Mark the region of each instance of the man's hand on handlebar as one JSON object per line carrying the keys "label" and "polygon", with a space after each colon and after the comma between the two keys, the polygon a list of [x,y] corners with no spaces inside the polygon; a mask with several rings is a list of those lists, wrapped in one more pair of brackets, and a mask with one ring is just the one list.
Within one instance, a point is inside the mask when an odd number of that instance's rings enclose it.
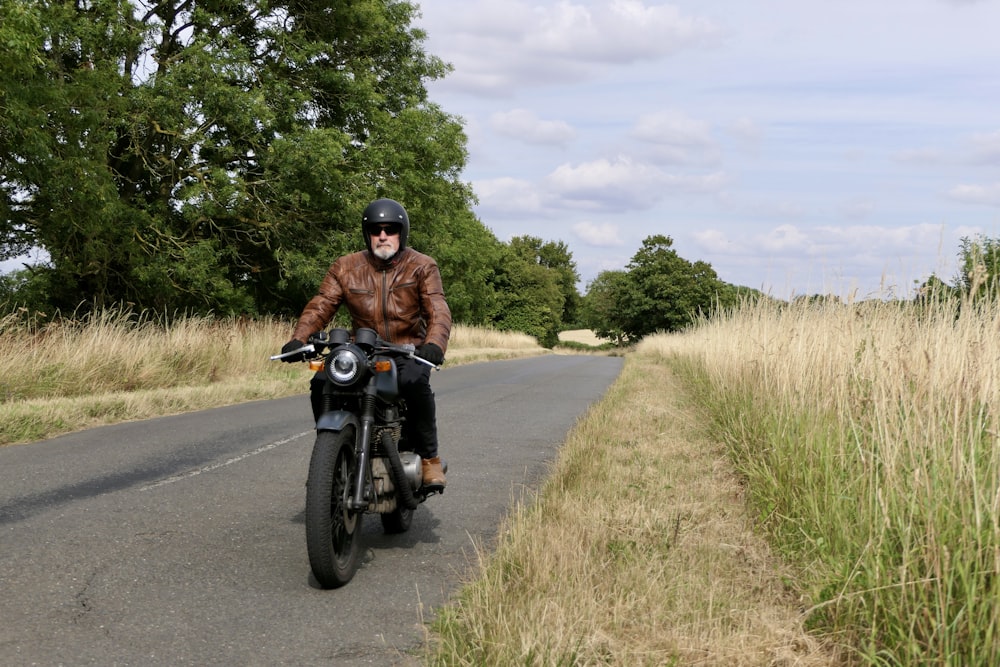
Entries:
{"label": "man's hand on handlebar", "polygon": [[[302,348],[306,347],[306,344],[296,339],[292,339],[283,346],[281,351],[283,355],[293,352]],[[298,354],[293,354],[289,356],[282,356],[281,361],[290,363],[303,361],[305,357],[305,350],[304,350]]]}
{"label": "man's hand on handlebar", "polygon": [[426,343],[416,348],[415,354],[436,366],[440,366],[444,360],[444,352],[440,347],[432,343]]}

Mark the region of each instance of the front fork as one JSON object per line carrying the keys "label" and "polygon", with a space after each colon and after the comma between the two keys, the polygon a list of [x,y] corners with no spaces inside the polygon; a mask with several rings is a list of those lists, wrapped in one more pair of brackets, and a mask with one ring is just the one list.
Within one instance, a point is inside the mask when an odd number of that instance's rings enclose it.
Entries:
{"label": "front fork", "polygon": [[362,408],[360,418],[360,431],[356,448],[358,455],[358,462],[355,473],[353,498],[349,499],[349,508],[356,511],[361,511],[367,508],[369,503],[365,497],[366,479],[369,466],[369,461],[371,453],[371,433],[375,419],[376,391],[375,383],[371,382],[366,388],[362,401]]}

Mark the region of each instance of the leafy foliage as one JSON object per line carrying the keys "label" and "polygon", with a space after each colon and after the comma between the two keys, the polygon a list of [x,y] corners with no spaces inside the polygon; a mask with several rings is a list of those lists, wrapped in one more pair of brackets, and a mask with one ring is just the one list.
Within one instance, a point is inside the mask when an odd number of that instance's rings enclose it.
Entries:
{"label": "leafy foliage", "polygon": [[718,308],[734,306],[739,296],[737,289],[721,281],[708,263],[702,261],[690,262],[680,257],[673,248],[673,241],[669,236],[655,235],[645,239],[641,248],[632,258],[624,272],[604,272],[589,286],[584,318],[597,335],[619,341],[633,341],[658,331],[678,331],[689,325],[696,316],[708,314]]}
{"label": "leafy foliage", "polygon": [[972,238],[966,237],[961,238],[959,257],[960,267],[956,280],[956,287],[973,301],[989,297],[996,298],[1000,289],[1000,239],[990,238],[983,235]]}
{"label": "leafy foliage", "polygon": [[934,273],[917,286],[917,302],[925,306],[929,306],[955,300],[958,308],[980,304],[988,306],[1000,296],[1000,240],[980,235],[973,237],[962,237],[958,254],[959,266],[952,285],[947,283]]}
{"label": "leafy foliage", "polygon": [[620,343],[657,331],[682,329],[694,315],[734,301],[735,291],[719,281],[709,264],[680,259],[667,236],[649,237],[624,272],[601,274],[584,304],[576,288],[580,276],[566,243],[526,235],[502,244],[472,212],[473,192],[460,176],[468,156],[461,122],[428,100],[425,84],[448,73],[448,65],[421,50],[425,35],[412,25],[417,5],[401,0],[249,0],[229,2],[94,0],[85,4],[0,0],[0,105],[0,259],[39,247],[50,257],[48,263],[2,278],[0,295],[46,309],[70,311],[121,304],[163,312],[295,315],[311,295],[333,258],[363,247],[358,214],[371,199],[386,196],[403,202],[411,216],[411,246],[437,258],[455,320],[529,333],[549,348],[557,343],[559,330],[582,323]]}
{"label": "leafy foliage", "polygon": [[558,334],[562,327],[562,314],[566,299],[560,288],[560,273],[525,256],[523,246],[512,244],[502,247],[501,256],[493,278],[493,287],[497,296],[497,307],[491,321],[499,330],[520,331],[536,337],[543,347],[552,348],[558,343]]}
{"label": "leafy foliage", "polygon": [[[457,179],[465,160],[465,136],[458,121],[427,101],[425,82],[446,74],[447,65],[422,51],[423,32],[410,26],[416,6],[391,0],[295,0],[193,3],[177,0],[152,4],[107,0],[76,4],[18,0],[0,0],[0,106],[0,257],[15,257],[31,247],[44,248],[51,261],[22,280],[46,282],[52,306],[72,309],[82,301],[204,312],[293,312],[302,306],[334,256],[361,246],[358,212],[378,195],[400,198],[434,234],[436,221],[461,222],[450,230],[473,242],[490,244],[489,235],[470,215],[471,190]],[[480,265],[469,280],[482,279]]]}
{"label": "leafy foliage", "polygon": [[564,242],[560,241],[545,242],[541,238],[532,236],[522,236],[511,239],[510,244],[511,249],[516,255],[530,264],[541,266],[553,273],[557,287],[563,298],[560,316],[560,323],[568,325],[576,322],[581,298],[576,287],[580,279],[572,254]]}
{"label": "leafy foliage", "polygon": [[619,300],[628,288],[628,273],[622,270],[611,270],[602,272],[589,284],[587,293],[583,300],[581,316],[581,323],[594,332],[595,336],[613,341],[617,345],[625,344],[626,338],[619,315]]}
{"label": "leafy foliage", "polygon": [[947,301],[955,298],[960,294],[960,289],[947,284],[936,275],[932,274],[919,286],[918,293],[918,302],[925,304],[932,304]]}

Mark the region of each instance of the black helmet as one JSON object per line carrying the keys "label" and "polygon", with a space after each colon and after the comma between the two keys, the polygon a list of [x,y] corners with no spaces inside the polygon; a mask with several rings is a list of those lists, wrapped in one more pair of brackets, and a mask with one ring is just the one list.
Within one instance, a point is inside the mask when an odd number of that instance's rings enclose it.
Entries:
{"label": "black helmet", "polygon": [[393,223],[401,225],[398,255],[406,246],[409,229],[409,220],[406,212],[402,205],[391,199],[383,198],[371,202],[365,209],[362,215],[362,230],[367,250],[372,251],[371,239],[368,229],[370,225]]}

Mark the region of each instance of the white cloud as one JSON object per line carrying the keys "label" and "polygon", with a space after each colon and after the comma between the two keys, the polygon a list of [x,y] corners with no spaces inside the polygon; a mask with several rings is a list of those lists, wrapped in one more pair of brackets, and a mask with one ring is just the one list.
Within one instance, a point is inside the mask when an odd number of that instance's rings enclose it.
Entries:
{"label": "white cloud", "polygon": [[971,161],[976,164],[996,165],[1000,163],[1000,130],[990,133],[974,135],[972,139],[972,150]]}
{"label": "white cloud", "polygon": [[640,116],[632,131],[632,136],[641,140],[681,146],[693,146],[700,147],[714,144],[708,122],[691,118],[681,112],[672,110],[666,110]]}
{"label": "white cloud", "polygon": [[724,128],[728,134],[736,140],[738,147],[754,153],[758,152],[764,139],[765,135],[764,129],[755,121],[746,117],[741,117],[729,123]]}
{"label": "white cloud", "polygon": [[948,192],[948,196],[952,199],[960,202],[992,206],[1000,206],[1000,183],[995,183],[991,185],[959,185],[953,188]]}
{"label": "white cloud", "polygon": [[557,3],[551,12],[543,12],[539,24],[537,48],[539,52],[606,63],[626,64],[642,60],[654,60],[673,53],[686,46],[699,44],[716,37],[719,29],[707,19],[682,15],[679,9],[672,5],[648,5],[638,0],[613,0],[606,3],[596,3],[590,6],[566,1]]}
{"label": "white cloud", "polygon": [[671,163],[676,164],[717,162],[719,158],[719,151],[707,122],[695,119],[676,110],[666,110],[639,116],[629,136],[643,143],[645,154],[658,163]]}
{"label": "white cloud", "polygon": [[652,164],[637,161],[625,156],[620,156],[612,160],[600,159],[575,165],[564,164],[555,169],[545,180],[549,189],[563,198],[576,202],[583,208],[625,211],[646,209],[673,193],[712,193],[717,191],[727,182],[724,174],[718,172],[706,174],[693,175],[670,173]]}
{"label": "white cloud", "polygon": [[744,195],[736,195],[731,192],[727,191],[720,193],[717,199],[719,203],[741,219],[750,218],[760,220],[802,220],[808,216],[808,210],[799,203],[789,200],[778,200],[768,197],[748,197]]}
{"label": "white cloud", "polygon": [[572,210],[616,214],[632,211],[647,210],[673,196],[714,196],[729,182],[723,172],[688,174],[668,172],[653,164],[621,156],[612,160],[601,159],[575,164],[563,163],[540,181],[508,177],[474,181],[473,186],[479,198],[479,212],[487,219],[489,215],[508,216],[515,214],[528,214],[558,217]]}
{"label": "white cloud", "polygon": [[501,178],[481,180],[473,182],[474,189],[480,199],[480,208],[487,208],[496,213],[507,213],[540,212],[543,208],[541,195],[535,186],[527,180],[505,177]]}
{"label": "white cloud", "polygon": [[945,163],[948,159],[945,153],[941,150],[930,148],[924,148],[920,149],[911,149],[898,152],[892,157],[895,161],[906,164],[911,164],[925,166],[937,166]]}
{"label": "white cloud", "polygon": [[865,198],[853,198],[844,202],[840,206],[840,212],[845,218],[853,220],[859,220],[869,217],[876,209],[876,204],[873,200]]}
{"label": "white cloud", "polygon": [[564,144],[575,138],[576,133],[572,127],[564,121],[541,120],[536,115],[525,109],[515,109],[510,111],[494,113],[490,119],[490,124],[493,130],[499,134],[510,137],[529,144],[540,144],[557,145]]}
{"label": "white cloud", "polygon": [[563,164],[539,182],[508,177],[474,181],[473,186],[480,200],[479,210],[499,215],[518,213],[558,215],[570,209],[614,213],[648,209],[672,195],[700,195],[713,194],[720,190],[728,181],[722,172],[692,175],[669,173],[654,165],[622,156],[613,160],[600,159],[575,165]]}
{"label": "white cloud", "polygon": [[766,234],[758,236],[754,239],[754,245],[761,249],[771,253],[786,254],[791,252],[798,253],[807,252],[810,246],[810,239],[804,232],[794,225],[780,225]]}
{"label": "white cloud", "polygon": [[741,254],[745,252],[745,248],[733,242],[723,231],[714,229],[693,232],[692,236],[700,247],[709,253],[726,255],[731,254]]}
{"label": "white cloud", "polygon": [[573,232],[585,243],[590,246],[601,247],[616,247],[624,245],[624,241],[620,238],[618,225],[608,223],[600,224],[596,224],[589,222],[581,222],[573,225]]}
{"label": "white cloud", "polygon": [[702,254],[724,280],[759,287],[768,292],[775,287],[774,279],[789,281],[780,289],[783,295],[823,292],[831,292],[863,298],[891,292],[904,297],[914,286],[914,282],[924,280],[932,272],[946,278],[952,274],[951,257],[943,250],[960,237],[943,225],[917,224],[895,227],[867,225],[857,225],[844,227],[780,225],[767,230],[751,230],[741,233],[717,228],[696,232],[691,237]]}
{"label": "white cloud", "polygon": [[922,148],[899,151],[892,156],[895,161],[925,166],[944,167],[952,164],[959,165],[984,166],[991,167],[1000,165],[1000,131],[994,131],[973,134],[967,137],[949,151],[937,148]]}
{"label": "white cloud", "polygon": [[476,214],[502,237],[543,232],[555,241],[563,233],[586,281],[593,270],[622,267],[654,220],[670,229],[685,258],[709,260],[725,280],[757,286],[788,275],[782,295],[815,291],[815,276],[833,269],[838,278],[878,287],[889,264],[923,270],[957,254],[958,239],[976,229],[995,236],[1000,225],[1000,126],[995,113],[1000,100],[993,63],[1000,55],[994,27],[1000,22],[1000,2],[887,0],[826,4],[821,14],[802,0],[768,0],[764,3],[702,3],[665,0],[437,0],[423,5],[427,52],[454,64],[455,72],[428,85],[432,100],[468,120],[469,160],[465,175],[481,201]]}
{"label": "white cloud", "polygon": [[455,66],[455,71],[442,83],[442,87],[502,95],[526,86],[580,81],[592,78],[605,67],[655,61],[683,49],[713,42],[720,35],[717,26],[707,19],[684,14],[674,5],[648,4],[639,0],[613,0],[609,2],[522,2],[515,0],[483,0],[450,3],[448,11],[435,10],[436,21],[428,30],[432,41],[438,33],[448,37],[441,39],[437,54]]}
{"label": "white cloud", "polygon": [[622,271],[631,259],[630,255],[624,254],[620,255],[610,254],[603,248],[599,255],[582,254],[578,257],[574,256],[578,263],[578,268],[584,278],[581,282],[584,289],[603,271]]}
{"label": "white cloud", "polygon": [[892,227],[872,225],[827,226],[809,226],[781,224],[766,231],[739,235],[716,229],[708,229],[691,234],[703,250],[725,254],[750,253],[768,256],[801,257],[828,257],[870,255],[888,258],[921,254],[932,255],[938,251],[942,238],[943,229],[941,225],[921,224]]}

